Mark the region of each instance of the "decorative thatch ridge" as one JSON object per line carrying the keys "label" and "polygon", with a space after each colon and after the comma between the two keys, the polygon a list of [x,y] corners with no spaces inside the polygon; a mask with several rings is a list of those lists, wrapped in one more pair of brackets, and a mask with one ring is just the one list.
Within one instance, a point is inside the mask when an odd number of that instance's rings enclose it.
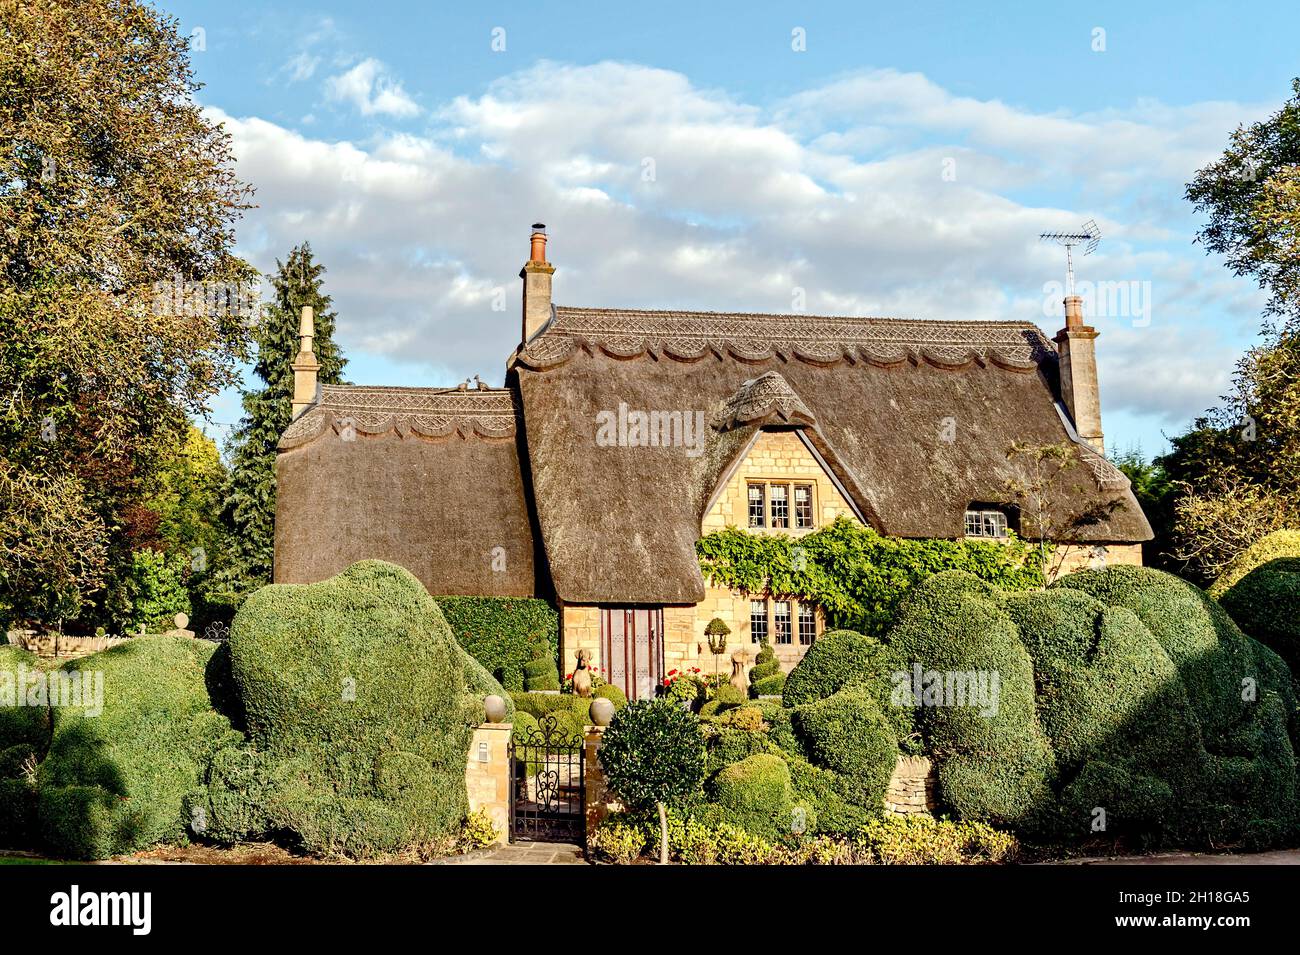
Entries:
{"label": "decorative thatch ridge", "polygon": [[758,377],[745,381],[725,404],[722,411],[715,419],[715,426],[720,430],[730,430],[741,426],[755,424],[792,425],[815,424],[815,417],[787,381],[778,372],[768,372]]}
{"label": "decorative thatch ridge", "polygon": [[323,385],[317,401],[287,428],[280,443],[280,449],[293,448],[320,435],[328,426],[340,434],[350,427],[358,432],[373,435],[396,431],[402,438],[412,433],[428,437],[442,437],[457,433],[464,437],[508,438],[516,433],[519,414],[513,391],[503,389],[470,390],[341,385]]}
{"label": "decorative thatch ridge", "polygon": [[579,308],[555,306],[553,320],[517,354],[517,360],[532,369],[542,369],[566,362],[577,350],[600,351],[613,358],[664,357],[686,362],[727,356],[745,362],[760,362],[774,357],[820,365],[863,362],[887,366],[908,362],[955,368],[990,363],[1015,370],[1033,371],[1042,360],[1056,360],[1056,351],[1033,323],[920,321],[909,319]]}

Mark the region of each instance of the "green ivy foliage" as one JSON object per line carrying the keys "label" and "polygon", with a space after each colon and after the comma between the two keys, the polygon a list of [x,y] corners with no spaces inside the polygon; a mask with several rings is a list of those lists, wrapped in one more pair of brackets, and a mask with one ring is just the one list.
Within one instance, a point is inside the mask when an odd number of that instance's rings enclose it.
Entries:
{"label": "green ivy foliage", "polygon": [[889,627],[900,600],[914,584],[944,570],[962,570],[1005,590],[1025,590],[1044,586],[1044,558],[1037,549],[1014,537],[1005,542],[931,539],[920,540],[886,537],[843,516],[831,524],[803,537],[750,533],[732,526],[705,536],[696,545],[702,571],[711,584],[752,593],[768,592],[819,604],[827,616],[828,626],[879,636]]}

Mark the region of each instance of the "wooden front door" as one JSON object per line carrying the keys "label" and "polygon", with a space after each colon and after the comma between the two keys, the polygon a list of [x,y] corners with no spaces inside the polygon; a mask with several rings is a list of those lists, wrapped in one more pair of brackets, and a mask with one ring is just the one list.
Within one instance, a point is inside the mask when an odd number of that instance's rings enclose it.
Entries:
{"label": "wooden front door", "polygon": [[652,699],[663,680],[663,612],[661,608],[606,607],[601,609],[602,659],[608,681],[622,688],[629,699]]}

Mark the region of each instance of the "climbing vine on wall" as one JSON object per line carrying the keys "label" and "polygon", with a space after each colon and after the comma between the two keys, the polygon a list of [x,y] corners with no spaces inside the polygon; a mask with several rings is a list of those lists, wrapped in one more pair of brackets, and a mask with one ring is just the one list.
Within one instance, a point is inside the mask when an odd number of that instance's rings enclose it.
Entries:
{"label": "climbing vine on wall", "polygon": [[915,583],[943,570],[963,570],[1004,589],[1021,590],[1044,586],[1043,554],[1015,536],[1004,542],[974,540],[910,539],[886,537],[843,516],[828,526],[801,537],[752,533],[732,527],[704,536],[696,546],[704,578],[714,585],[752,593],[770,593],[819,604],[827,615],[827,626],[880,635],[889,625],[899,602]]}

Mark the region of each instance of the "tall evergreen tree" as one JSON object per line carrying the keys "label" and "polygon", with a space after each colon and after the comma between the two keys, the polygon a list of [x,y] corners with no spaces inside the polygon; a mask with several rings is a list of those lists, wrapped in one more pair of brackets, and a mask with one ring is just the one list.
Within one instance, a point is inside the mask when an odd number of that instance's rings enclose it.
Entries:
{"label": "tall evergreen tree", "polygon": [[274,300],[265,306],[254,336],[258,353],[253,371],[263,386],[243,391],[243,417],[232,439],[231,469],[223,501],[222,520],[232,533],[227,567],[222,575],[221,590],[233,604],[251,590],[271,581],[274,534],[276,448],[281,435],[290,422],[293,379],[291,365],[299,350],[300,311],[303,306],[312,306],[315,314],[314,352],[321,367],[317,379],[323,383],[339,383],[345,362],[333,338],[336,316],[331,307],[331,297],[321,290],[325,267],[315,260],[308,242],[291,249],[286,261],[277,261],[277,273],[267,276],[274,289]]}

